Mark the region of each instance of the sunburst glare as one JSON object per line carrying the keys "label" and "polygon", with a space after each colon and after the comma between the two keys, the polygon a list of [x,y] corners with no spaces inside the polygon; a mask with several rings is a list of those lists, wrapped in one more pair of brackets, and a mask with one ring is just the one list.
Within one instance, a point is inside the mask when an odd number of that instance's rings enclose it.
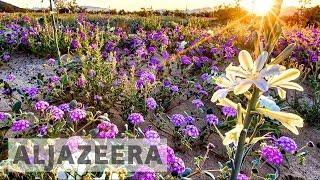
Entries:
{"label": "sunburst glare", "polygon": [[273,5],[273,0],[242,0],[240,4],[241,6],[250,12],[254,13],[260,16],[266,15],[271,9]]}

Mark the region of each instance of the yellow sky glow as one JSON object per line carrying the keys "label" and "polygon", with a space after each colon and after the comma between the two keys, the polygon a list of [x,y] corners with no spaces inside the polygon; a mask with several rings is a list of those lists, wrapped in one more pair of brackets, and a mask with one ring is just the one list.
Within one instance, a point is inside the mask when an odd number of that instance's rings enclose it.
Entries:
{"label": "yellow sky glow", "polygon": [[[236,1],[232,0],[77,0],[77,3],[82,6],[92,6],[99,7],[108,8],[120,10],[120,9],[131,10],[138,10],[141,8],[148,8],[152,7],[154,9],[167,9],[172,10],[179,9],[183,10],[187,8],[190,9],[194,9],[208,7],[214,7],[223,4],[232,4]],[[22,7],[32,8],[35,7],[48,7],[49,3],[49,0],[3,0],[3,1]],[[299,6],[299,0],[284,0],[284,7],[295,6]],[[320,0],[312,0],[312,5],[320,5]],[[253,1],[255,0],[248,0]]]}

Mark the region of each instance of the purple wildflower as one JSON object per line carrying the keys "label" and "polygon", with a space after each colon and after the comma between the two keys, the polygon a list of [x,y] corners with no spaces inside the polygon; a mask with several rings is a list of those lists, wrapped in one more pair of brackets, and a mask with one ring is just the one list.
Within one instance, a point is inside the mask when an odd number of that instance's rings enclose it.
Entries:
{"label": "purple wildflower", "polygon": [[146,166],[140,166],[135,172],[133,176],[133,180],[156,180],[156,174],[154,170]]}
{"label": "purple wildflower", "polygon": [[11,60],[11,56],[8,54],[4,54],[2,57],[2,61],[5,62],[7,62]]}
{"label": "purple wildflower", "polygon": [[78,40],[76,39],[72,39],[71,44],[70,45],[71,49],[78,49],[80,46],[80,44]]}
{"label": "purple wildflower", "polygon": [[135,87],[136,85],[136,89],[141,90],[143,88],[144,84],[145,83],[141,80],[137,80],[136,83]]}
{"label": "purple wildflower", "polygon": [[175,114],[171,116],[171,122],[177,127],[181,126],[182,125],[186,122],[185,119],[185,117],[181,114]]}
{"label": "purple wildflower", "polygon": [[287,152],[293,154],[295,153],[298,147],[297,146],[296,142],[292,139],[288,137],[284,136],[280,137],[277,141],[278,145]]}
{"label": "purple wildflower", "polygon": [[181,63],[184,65],[190,65],[191,64],[191,60],[188,56],[184,55],[182,56],[181,57]]}
{"label": "purple wildflower", "polygon": [[35,110],[43,112],[44,111],[49,107],[49,103],[45,101],[38,101],[35,105],[35,107],[34,105]]}
{"label": "purple wildflower", "polygon": [[169,166],[169,171],[174,174],[182,175],[182,174],[185,170],[185,165],[182,159],[178,157],[174,157],[170,163]]}
{"label": "purple wildflower", "polygon": [[166,60],[170,59],[170,54],[166,51],[163,51],[161,54],[163,59],[164,58]]}
{"label": "purple wildflower", "polygon": [[6,117],[5,113],[1,112],[0,113],[0,122],[1,122],[5,121],[7,117]]}
{"label": "purple wildflower", "polygon": [[60,79],[61,79],[59,76],[55,75],[50,78],[50,82],[54,84],[59,84],[60,83]]}
{"label": "purple wildflower", "polygon": [[94,97],[95,102],[96,101],[101,101],[102,100],[102,96],[96,95]]}
{"label": "purple wildflower", "polygon": [[11,81],[11,82],[15,80],[16,77],[11,73],[10,73],[6,76],[6,80]]}
{"label": "purple wildflower", "polygon": [[170,88],[171,84],[172,83],[168,80],[163,80],[163,82],[162,82],[164,87],[169,88]]}
{"label": "purple wildflower", "polygon": [[185,117],[185,121],[189,124],[192,124],[195,120],[193,117],[188,115],[188,116]]}
{"label": "purple wildflower", "polygon": [[156,145],[160,143],[160,137],[158,133],[159,132],[157,132],[153,130],[147,130],[144,134],[144,142],[147,144],[152,145]]}
{"label": "purple wildflower", "polygon": [[48,59],[47,63],[49,64],[47,65],[54,66],[56,61],[54,60],[56,59],[51,58],[49,59]]}
{"label": "purple wildflower", "polygon": [[59,108],[55,106],[50,106],[49,108],[49,112],[53,119],[55,120],[59,120],[63,119],[64,115],[64,111]]}
{"label": "purple wildflower", "polygon": [[130,123],[134,124],[138,124],[144,122],[144,120],[143,116],[139,113],[133,113],[129,115],[128,119]]}
{"label": "purple wildflower", "polygon": [[195,138],[199,137],[199,131],[197,127],[193,125],[187,125],[185,129],[184,130],[185,135],[189,136],[193,138]]}
{"label": "purple wildflower", "polygon": [[70,109],[69,103],[65,103],[60,105],[59,104],[58,108],[65,112],[68,112]]}
{"label": "purple wildflower", "polygon": [[104,121],[102,122],[97,126],[98,132],[97,136],[100,138],[105,138],[109,139],[111,138],[115,138],[119,131],[118,130],[117,126],[114,124],[108,121]]}
{"label": "purple wildflower", "polygon": [[196,100],[192,100],[192,102],[193,106],[194,106],[199,109],[200,108],[204,106],[204,103],[199,99],[194,99]]}
{"label": "purple wildflower", "polygon": [[39,135],[39,136],[43,136],[47,135],[48,131],[48,126],[45,125],[40,127],[37,129],[37,131]]}
{"label": "purple wildflower", "polygon": [[249,180],[249,177],[248,177],[244,174],[239,173],[237,177],[237,180]]}
{"label": "purple wildflower", "polygon": [[178,92],[179,91],[179,87],[175,85],[174,85],[170,87],[170,90],[173,92]]}
{"label": "purple wildflower", "polygon": [[206,122],[210,125],[214,125],[212,124],[217,125],[219,121],[218,117],[213,114],[207,114],[205,118]]}
{"label": "purple wildflower", "polygon": [[147,72],[143,72],[140,76],[140,80],[141,80],[146,83],[147,82],[151,83],[151,84],[155,82],[156,78],[156,77],[153,73]]}
{"label": "purple wildflower", "polygon": [[229,107],[226,106],[222,107],[222,112],[224,116],[231,117],[236,117],[237,115],[237,110],[232,107]]}
{"label": "purple wildflower", "polygon": [[161,160],[164,164],[168,164],[173,161],[174,157],[175,157],[174,150],[170,147],[166,145],[159,145],[161,146],[157,146],[158,150]]}
{"label": "purple wildflower", "polygon": [[85,110],[84,110],[77,108],[75,109],[69,113],[69,118],[70,116],[71,121],[76,122],[77,122],[84,119],[86,116],[87,115]]}
{"label": "purple wildflower", "polygon": [[85,86],[87,82],[86,78],[82,75],[77,79],[76,84],[76,86],[79,88],[81,88]]}
{"label": "purple wildflower", "polygon": [[157,108],[157,102],[153,99],[155,98],[149,97],[151,98],[147,98],[146,101],[146,106],[151,110],[153,110]]}
{"label": "purple wildflower", "polygon": [[94,78],[96,75],[96,71],[92,69],[91,70],[90,69],[88,73],[89,77]]}
{"label": "purple wildflower", "polygon": [[283,159],[283,157],[280,151],[277,147],[270,146],[268,145],[264,145],[261,150],[261,155],[263,159],[267,162],[271,164],[278,165],[280,165],[282,163]]}
{"label": "purple wildflower", "polygon": [[205,73],[201,75],[201,79],[204,81],[208,81],[210,77],[211,76],[207,73]]}
{"label": "purple wildflower", "polygon": [[24,132],[28,130],[31,126],[31,122],[27,120],[21,119],[22,120],[18,120],[14,122],[13,123],[11,129],[14,132]]}
{"label": "purple wildflower", "polygon": [[31,98],[33,98],[37,96],[39,92],[39,88],[37,87],[30,87],[25,89],[24,88],[25,93]]}

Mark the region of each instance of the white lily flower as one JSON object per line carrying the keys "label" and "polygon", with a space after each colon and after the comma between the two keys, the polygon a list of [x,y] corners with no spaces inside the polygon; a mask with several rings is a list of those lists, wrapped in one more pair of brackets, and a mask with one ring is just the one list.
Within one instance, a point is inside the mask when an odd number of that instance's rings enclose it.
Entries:
{"label": "white lily flower", "polygon": [[239,54],[239,58],[240,66],[234,66],[230,65],[230,66],[226,68],[226,72],[234,76],[242,78],[243,80],[242,79],[236,87],[235,85],[234,92],[236,94],[242,94],[246,92],[250,89],[253,84],[263,92],[267,91],[269,88],[266,78],[276,75],[281,73],[280,72],[281,66],[277,65],[270,65],[265,67],[265,64],[268,58],[268,52],[264,51],[258,57],[254,62],[252,58],[248,51],[242,50]]}

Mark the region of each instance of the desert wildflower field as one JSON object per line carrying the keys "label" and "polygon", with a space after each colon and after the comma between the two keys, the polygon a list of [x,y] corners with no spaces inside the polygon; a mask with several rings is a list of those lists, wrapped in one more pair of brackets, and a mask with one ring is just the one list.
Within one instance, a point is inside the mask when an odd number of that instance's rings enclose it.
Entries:
{"label": "desert wildflower field", "polygon": [[[287,0],[240,0],[228,5],[219,5],[220,0],[209,1],[216,8],[204,9],[193,8],[205,2],[197,1],[186,7],[176,2],[168,3],[158,8],[159,1],[151,0],[152,7],[147,6],[137,10],[130,9],[133,1],[117,2],[117,8],[100,8],[109,1],[87,1],[98,5],[95,9],[80,5],[80,1],[56,0],[31,0],[27,8],[22,2],[0,1],[0,179],[91,179],[176,180],[206,179],[239,180],[301,180],[320,180],[320,0],[299,1],[289,8]],[[33,4],[44,4],[41,9],[29,8]]]}

